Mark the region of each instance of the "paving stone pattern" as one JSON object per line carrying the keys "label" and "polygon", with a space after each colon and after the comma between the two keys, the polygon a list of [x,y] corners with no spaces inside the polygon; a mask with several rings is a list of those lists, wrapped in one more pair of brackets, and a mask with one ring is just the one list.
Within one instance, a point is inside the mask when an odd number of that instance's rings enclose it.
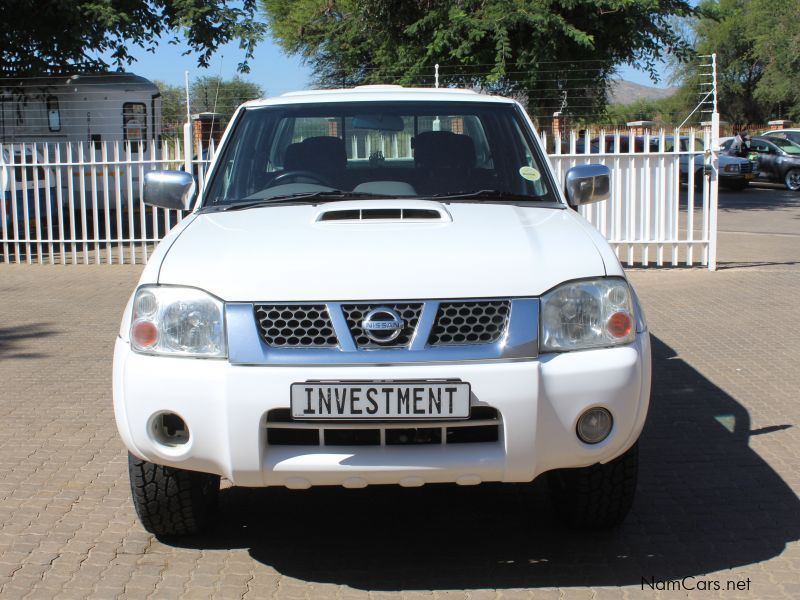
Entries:
{"label": "paving stone pattern", "polygon": [[631,275],[646,308],[654,343],[654,395],[641,446],[642,466],[637,500],[627,521],[616,533],[590,534],[564,530],[554,519],[541,480],[531,485],[455,487],[281,490],[222,489],[219,525],[202,537],[179,541],[157,541],[138,525],[129,496],[125,452],[114,427],[110,383],[112,346],[124,304],[140,272],[140,266],[0,266],[0,598],[470,598],[799,598],[800,592],[800,327],[796,312],[800,295],[800,197],[764,188],[722,198],[719,273],[696,269],[632,270]]}

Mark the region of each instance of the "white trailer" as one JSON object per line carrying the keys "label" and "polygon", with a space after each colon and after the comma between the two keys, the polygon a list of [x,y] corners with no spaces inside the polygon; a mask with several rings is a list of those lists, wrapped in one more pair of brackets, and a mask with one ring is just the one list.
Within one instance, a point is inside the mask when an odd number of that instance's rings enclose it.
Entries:
{"label": "white trailer", "polygon": [[96,74],[32,78],[0,79],[0,142],[7,143],[31,142],[89,142],[96,146],[103,141],[124,141],[137,142],[158,139],[161,133],[161,95],[156,85],[149,80],[131,73]]}
{"label": "white trailer", "polygon": [[[139,168],[131,168],[131,161],[144,161],[160,155],[157,147],[150,146],[161,137],[161,95],[157,86],[149,80],[130,72],[24,78],[0,79],[0,148],[13,151],[15,156],[31,156],[34,150],[39,162],[62,172],[56,185],[60,205],[66,207],[70,198],[89,211],[98,203],[100,211],[106,210],[103,198],[119,189],[118,195],[124,206],[130,202],[138,203],[140,192]],[[43,192],[46,187],[53,187],[55,179],[46,182],[43,177],[23,182],[5,178],[2,191],[5,199],[10,202],[12,189],[32,186]],[[86,169],[79,166],[86,162],[108,166],[98,169]],[[101,200],[95,202],[85,190],[89,190]],[[111,202],[108,209],[115,210],[115,203]],[[45,172],[40,168],[33,173]]]}

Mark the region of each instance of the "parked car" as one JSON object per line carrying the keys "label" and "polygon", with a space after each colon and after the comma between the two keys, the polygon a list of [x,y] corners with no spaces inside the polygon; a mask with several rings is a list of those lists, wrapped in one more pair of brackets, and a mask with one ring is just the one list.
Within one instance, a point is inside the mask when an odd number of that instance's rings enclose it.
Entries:
{"label": "parked car", "polygon": [[[732,156],[721,152],[718,157],[718,169],[719,185],[725,188],[736,191],[744,189],[757,175],[757,163],[741,157]],[[681,180],[687,182],[690,169],[695,173],[694,180],[696,188],[702,188],[705,165],[704,143],[698,139],[693,139],[688,136],[680,136],[679,141],[679,151],[684,152],[693,150],[698,153],[693,155],[680,154],[680,162]],[[667,136],[665,144],[665,151],[670,152],[674,150],[674,136]],[[654,150],[651,147],[651,151],[658,151],[658,141]]]}
{"label": "parked car", "polygon": [[[195,210],[164,238],[148,262],[124,312],[114,355],[114,406],[118,430],[128,450],[133,502],[144,528],[158,535],[190,534],[211,523],[221,475],[237,486],[304,488],[326,484],[351,488],[389,484],[412,487],[433,483],[529,482],[546,473],[559,514],[576,527],[611,527],[623,520],[635,495],[639,437],[648,411],[651,375],[649,335],[637,298],[612,248],[574,208],[609,198],[610,171],[602,165],[580,165],[566,172],[563,192],[523,107],[515,100],[456,90],[367,86],[351,90],[311,91],[250,102],[239,108],[227,129]],[[195,183],[191,172],[163,171],[146,173],[143,201],[164,208],[183,208],[193,201]],[[359,159],[344,132],[366,133],[387,155]],[[389,152],[399,134],[412,136],[413,156]]]}
{"label": "parked car", "polygon": [[[750,156],[757,160],[759,169],[758,180],[763,181],[783,183],[787,189],[794,191],[800,191],[800,145],[794,143],[787,139],[773,137],[767,138],[758,136],[750,139]],[[720,146],[725,150],[730,149],[733,139],[726,139]]]}
{"label": "parked car", "polygon": [[763,133],[760,136],[768,139],[779,138],[787,139],[795,143],[800,144],[800,129],[794,128],[788,128],[790,129],[770,130]]}
{"label": "parked car", "polygon": [[[719,182],[721,186],[733,190],[743,190],[756,175],[756,163],[743,158],[720,154],[719,159]],[[702,188],[705,159],[703,142],[697,138],[693,140],[688,136],[679,136],[679,152],[687,152],[693,150],[697,151],[696,155],[681,154],[679,160],[680,164],[681,180],[687,182],[690,169],[696,174],[694,179],[696,188]],[[646,141],[644,136],[634,136],[620,135],[619,142],[619,153],[629,153],[631,140],[633,140],[633,153],[644,153],[646,144],[650,153],[660,153],[660,137],[656,136],[651,137]],[[603,153],[613,153],[617,149],[615,135],[606,134],[602,140],[598,136],[590,140],[590,154],[594,154]],[[674,135],[666,135],[664,152],[674,152]],[[585,140],[581,139],[576,144],[576,153],[584,153],[585,145]]]}

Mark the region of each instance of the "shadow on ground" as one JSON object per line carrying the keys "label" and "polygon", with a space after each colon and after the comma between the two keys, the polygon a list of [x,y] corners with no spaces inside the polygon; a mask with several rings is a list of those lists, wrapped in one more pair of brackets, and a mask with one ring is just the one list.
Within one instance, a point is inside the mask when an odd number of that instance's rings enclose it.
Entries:
{"label": "shadow on ground", "polygon": [[[723,210],[776,210],[800,207],[800,192],[794,192],[787,190],[783,185],[764,183],[751,184],[743,190],[735,191],[721,187],[718,196],[718,209]],[[702,191],[696,190],[694,194],[694,209],[700,211],[703,206],[703,200]],[[687,186],[681,186],[680,203],[681,208],[685,209],[688,202],[688,190]]]}
{"label": "shadow on ground", "polygon": [[46,357],[46,354],[35,352],[27,352],[19,351],[20,348],[27,346],[26,341],[35,338],[52,336],[58,332],[51,328],[49,323],[35,323],[11,327],[0,327],[0,359],[4,360],[13,359],[38,359]]}
{"label": "shadow on ground", "polygon": [[753,261],[749,262],[737,261],[730,261],[726,262],[717,262],[717,270],[735,269],[758,268],[763,267],[786,266],[794,266],[800,264],[800,261]]}
{"label": "shadow on ground", "polygon": [[800,192],[789,191],[782,185],[759,183],[739,192],[733,192],[724,190],[720,190],[718,207],[722,210],[773,210],[800,207]]}
{"label": "shadow on ground", "polygon": [[342,584],[361,589],[381,590],[642,585],[642,578],[674,579],[760,562],[776,556],[800,535],[800,501],[776,472],[749,447],[749,435],[775,435],[792,424],[779,422],[751,433],[748,413],[740,404],[675,355],[669,347],[654,338],[654,391],[647,425],[641,441],[641,467],[638,495],[632,512],[620,530],[610,533],[582,533],[565,530],[554,520],[542,478],[532,485],[487,485],[471,488],[432,485],[421,489],[371,488],[362,491],[323,488],[306,491],[229,489],[222,492],[220,523],[209,535],[180,543],[195,548],[248,548],[253,558],[288,576],[308,581]]}

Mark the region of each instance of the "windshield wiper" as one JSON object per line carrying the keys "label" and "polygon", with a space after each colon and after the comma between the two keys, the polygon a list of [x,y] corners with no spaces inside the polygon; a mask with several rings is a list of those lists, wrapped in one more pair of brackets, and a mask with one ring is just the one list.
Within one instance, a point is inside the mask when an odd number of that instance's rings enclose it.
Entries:
{"label": "windshield wiper", "polygon": [[339,190],[326,190],[324,191],[302,192],[286,194],[255,200],[212,205],[204,207],[208,212],[241,210],[283,203],[304,203],[309,202],[313,203],[355,199],[386,199],[398,197],[392,195],[363,192],[351,192]]}
{"label": "windshield wiper", "polygon": [[520,201],[551,201],[550,199],[543,197],[498,190],[488,189],[480,189],[482,190],[461,191],[448,193],[436,194],[431,197],[441,201],[468,199],[490,199]]}

